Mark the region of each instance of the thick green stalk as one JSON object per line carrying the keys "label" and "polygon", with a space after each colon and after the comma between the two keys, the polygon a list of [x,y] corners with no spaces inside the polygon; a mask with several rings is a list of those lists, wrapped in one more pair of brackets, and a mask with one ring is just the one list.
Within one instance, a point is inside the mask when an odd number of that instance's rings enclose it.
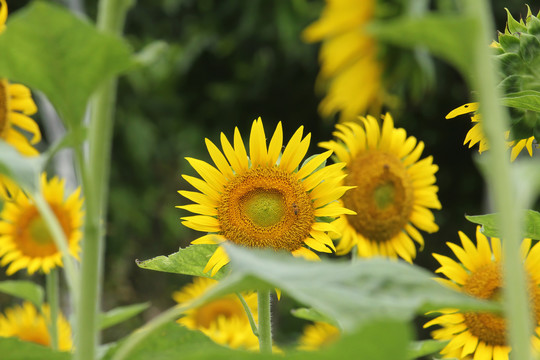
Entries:
{"label": "thick green stalk", "polygon": [[270,290],[258,290],[258,323],[259,347],[261,353],[272,353],[272,342],[271,319],[271,311]]}
{"label": "thick green stalk", "polygon": [[[106,217],[108,190],[108,182],[110,167],[110,157],[116,96],[116,79],[111,79],[101,86],[97,91],[93,99],[90,110],[89,139],[89,150],[87,159],[83,158],[80,149],[78,156],[79,164],[85,196],[86,213],[84,238],[82,244],[81,275],[78,306],[76,308],[76,333],[77,341],[75,358],[79,360],[95,360],[97,347],[99,343],[99,331],[98,322],[100,309],[101,287],[104,247],[104,231],[103,227]],[[127,11],[131,5],[131,0],[100,0],[99,5],[97,23],[97,28],[102,32],[119,35],[123,28]]]}
{"label": "thick green stalk", "polygon": [[59,310],[59,301],[58,297],[59,289],[59,284],[58,273],[56,269],[52,269],[46,276],[46,283],[47,303],[49,304],[50,314],[49,330],[51,346],[53,350],[58,350],[58,331],[57,322]]}
{"label": "thick green stalk", "polygon": [[503,240],[504,258],[503,270],[504,286],[504,310],[507,321],[509,340],[512,350],[511,355],[512,359],[527,360],[532,359],[530,350],[532,327],[523,262],[519,250],[520,244],[522,220],[520,216],[519,206],[516,202],[516,185],[511,175],[511,166],[503,135],[509,127],[506,112],[499,102],[500,95],[498,90],[492,57],[488,47],[495,33],[491,17],[491,10],[487,0],[464,1],[468,7],[468,15],[480,21],[479,36],[475,39],[474,74],[476,78],[472,80],[474,89],[478,91],[483,128],[489,144],[490,150],[487,159],[487,180],[499,217],[498,221],[500,225]]}

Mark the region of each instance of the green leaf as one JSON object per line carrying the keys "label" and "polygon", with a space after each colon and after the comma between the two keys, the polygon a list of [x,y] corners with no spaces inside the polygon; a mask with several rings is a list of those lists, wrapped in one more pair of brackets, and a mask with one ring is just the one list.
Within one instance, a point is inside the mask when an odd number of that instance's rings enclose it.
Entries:
{"label": "green leaf", "polygon": [[352,263],[331,261],[312,262],[302,259],[294,258],[289,254],[278,253],[271,250],[249,249],[226,244],[225,248],[231,261],[231,274],[223,279],[192,305],[197,306],[206,301],[210,301],[230,293],[261,289],[281,289],[283,293],[337,321],[344,331],[349,331],[381,314],[391,318],[410,321],[414,315],[449,307],[467,310],[500,310],[500,305],[479,300],[445,287],[433,280],[433,274],[425,269],[404,262],[381,259],[358,260]]}
{"label": "green leaf", "polygon": [[100,329],[103,330],[118,324],[127,320],[137,315],[145,310],[149,307],[150,303],[141,303],[122,307],[118,307],[105,313],[101,314],[100,321]]}
{"label": "green leaf", "polygon": [[516,108],[538,112],[540,112],[540,91],[526,90],[507,94],[501,100],[503,105]]}
{"label": "green leaf", "polygon": [[25,189],[33,193],[37,191],[39,187],[39,177],[41,172],[44,167],[47,158],[43,156],[29,157],[21,155],[17,150],[7,143],[0,139],[0,172],[13,180]]}
{"label": "green leaf", "polygon": [[440,352],[448,343],[448,341],[430,340],[417,341],[412,343],[409,347],[408,358],[412,359],[416,359],[420,357]]}
{"label": "green leaf", "polygon": [[460,16],[454,16],[431,14],[416,18],[408,17],[374,22],[369,25],[368,29],[378,40],[388,42],[397,46],[414,48],[420,46],[424,46],[429,49],[431,53],[442,58],[455,66],[465,75],[472,76],[473,55],[475,51],[471,35],[477,32],[478,19]]}
{"label": "green leaf", "polygon": [[294,309],[291,311],[292,315],[298,318],[309,320],[315,322],[323,322],[331,324],[336,326],[337,325],[333,319],[329,318],[323,314],[322,314],[316,310],[308,308],[300,308],[298,309]]}
{"label": "green leaf", "polygon": [[9,280],[5,281],[0,281],[0,292],[8,294],[31,302],[39,308],[42,305],[44,297],[44,291],[42,287],[35,283],[30,281],[18,280]]}
{"label": "green leaf", "polygon": [[[351,358],[351,354],[361,354],[363,359],[376,360],[403,360],[407,358],[407,351],[410,335],[409,325],[396,321],[383,319],[371,322],[351,334],[345,334],[333,344],[318,351],[303,352],[292,349],[282,349],[286,355],[285,359],[311,359],[315,360],[330,359],[346,359]],[[129,356],[129,360],[142,360],[150,359],[154,360],[187,359],[193,360],[202,359],[233,359],[237,360],[250,359],[284,359],[284,354],[263,354],[252,352],[234,350],[217,345],[200,332],[191,331],[175,323],[167,323],[154,333],[138,343]],[[114,347],[103,359],[110,360],[118,347]]]}
{"label": "green leaf", "polygon": [[168,256],[159,256],[148,260],[142,261],[136,260],[137,265],[144,269],[180,274],[213,278],[217,280],[221,279],[227,272],[228,267],[226,266],[219,271],[212,277],[209,272],[204,272],[203,270],[208,261],[219,245],[192,245],[185,248],[179,250],[179,251]]}
{"label": "green leaf", "polygon": [[[500,229],[497,223],[498,214],[485,214],[487,215],[465,216],[470,222],[477,224],[482,225],[482,232],[487,236],[500,238]],[[533,210],[525,210],[523,214],[524,218],[524,230],[523,237],[538,240],[540,240],[540,213]]]}
{"label": "green leaf", "polygon": [[131,64],[130,51],[124,42],[117,38],[97,31],[91,23],[61,7],[48,2],[33,2],[10,17],[5,30],[0,38],[0,75],[14,81],[20,82],[32,88],[42,91],[53,104],[69,128],[81,126],[88,99],[97,87],[105,80],[127,69]]}
{"label": "green leaf", "polygon": [[0,337],[0,352],[2,360],[69,360],[73,357],[69,352],[63,352],[55,351],[48,347],[29,342],[23,341],[17,338],[8,338]]}

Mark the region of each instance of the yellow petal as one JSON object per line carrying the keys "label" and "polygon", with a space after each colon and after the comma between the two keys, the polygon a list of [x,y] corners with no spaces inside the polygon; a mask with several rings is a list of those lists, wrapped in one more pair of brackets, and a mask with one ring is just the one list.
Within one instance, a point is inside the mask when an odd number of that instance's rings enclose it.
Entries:
{"label": "yellow petal", "polygon": [[204,139],[209,153],[214,163],[219,170],[226,178],[230,180],[234,178],[234,175],[232,170],[224,155],[221,152],[209,139]]}
{"label": "yellow petal", "polygon": [[467,103],[453,110],[445,116],[446,119],[450,119],[458,116],[461,115],[477,111],[479,107],[479,103]]}
{"label": "yellow petal", "polygon": [[281,153],[281,150],[283,142],[283,134],[282,125],[280,121],[277,125],[269,145],[268,152],[268,165],[272,166],[277,163],[278,158]]}

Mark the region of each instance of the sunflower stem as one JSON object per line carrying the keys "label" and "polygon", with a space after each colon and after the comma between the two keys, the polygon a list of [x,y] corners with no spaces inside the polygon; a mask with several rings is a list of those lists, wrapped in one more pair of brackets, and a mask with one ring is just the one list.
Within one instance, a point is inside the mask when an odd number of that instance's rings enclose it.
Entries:
{"label": "sunflower stem", "polygon": [[49,305],[50,312],[49,315],[49,330],[51,346],[53,350],[58,350],[58,333],[57,322],[59,310],[59,284],[58,273],[56,269],[51,269],[47,275],[46,273],[46,284],[47,302]]}
{"label": "sunflower stem", "polygon": [[491,17],[491,10],[487,0],[465,2],[469,16],[480,21],[480,26],[473,44],[476,51],[474,58],[472,84],[474,89],[478,91],[483,128],[490,147],[490,152],[486,160],[486,178],[499,216],[498,221],[503,239],[504,259],[503,269],[504,287],[503,291],[505,316],[506,316],[512,359],[531,360],[531,341],[532,327],[524,268],[520,250],[520,243],[522,222],[515,192],[517,188],[511,173],[511,167],[503,135],[505,131],[509,129],[506,109],[501,106],[499,101],[500,95],[497,86],[497,80],[491,53],[488,46],[492,40],[491,36],[495,33]]}
{"label": "sunflower stem", "polygon": [[271,311],[270,290],[264,290],[258,290],[258,318],[259,324],[258,328],[259,346],[261,353],[272,353],[272,342],[271,319]]}
{"label": "sunflower stem", "polygon": [[235,293],[238,298],[240,301],[245,311],[249,321],[253,334],[258,337],[259,335],[257,325],[253,317],[251,310],[243,297],[240,293]]}
{"label": "sunflower stem", "polygon": [[[85,230],[82,245],[81,274],[81,286],[79,290],[79,301],[76,310],[76,327],[77,341],[75,359],[80,360],[95,360],[97,348],[99,341],[99,331],[98,322],[100,310],[101,285],[104,249],[104,230],[102,226],[105,222],[106,216],[112,137],[116,96],[117,80],[113,78],[104,83],[97,91],[91,104],[90,113],[88,158],[84,159],[81,148],[77,152],[78,164],[81,174],[86,202]],[[132,0],[100,0],[97,19],[97,28],[102,32],[120,36],[124,25],[127,11],[132,5]]]}

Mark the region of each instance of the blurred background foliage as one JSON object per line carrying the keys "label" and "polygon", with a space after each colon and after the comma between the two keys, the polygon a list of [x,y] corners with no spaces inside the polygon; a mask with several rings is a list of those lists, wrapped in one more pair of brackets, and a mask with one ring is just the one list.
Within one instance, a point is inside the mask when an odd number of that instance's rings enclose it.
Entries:
{"label": "blurred background foliage", "polygon": [[[107,240],[103,308],[107,310],[117,306],[149,301],[153,305],[141,317],[105,332],[105,340],[117,338],[173,304],[171,293],[190,281],[190,277],[147,271],[137,267],[134,261],[172,253],[189,244],[197,234],[181,225],[179,218],[188,214],[174,207],[188,202],[175,191],[191,187],[181,178],[181,174],[197,175],[183,158],[187,156],[211,161],[204,144],[204,137],[218,144],[220,131],[231,137],[236,125],[247,140],[251,122],[261,115],[268,135],[273,131],[278,121],[283,121],[285,140],[302,124],[313,136],[310,154],[321,152],[316,143],[329,139],[336,119],[322,119],[316,110],[321,96],[314,91],[318,69],[318,45],[303,43],[300,38],[301,31],[317,18],[324,4],[323,0],[138,0],[128,15],[125,32],[127,40],[137,53],[144,50],[149,63],[132,71],[120,79],[112,159],[109,216],[107,220]],[[433,252],[448,254],[447,241],[458,241],[457,231],[461,230],[473,238],[476,226],[466,221],[464,214],[474,215],[489,212],[482,179],[472,160],[478,151],[462,146],[471,122],[467,116],[449,120],[443,119],[449,111],[472,100],[461,75],[436,58],[434,64],[435,85],[416,102],[403,101],[394,118],[397,126],[405,128],[407,133],[425,142],[424,156],[432,155],[440,168],[436,178],[443,210],[434,212],[440,228],[438,233],[424,235],[426,244],[414,263],[434,271],[438,266],[432,256]],[[278,341],[298,333],[306,322],[292,319],[288,311],[295,305],[284,297],[278,304],[276,321]],[[507,7],[516,19],[527,14],[523,1],[493,0],[492,4],[497,30],[504,30]],[[95,19],[97,2],[80,0],[65,3],[85,12],[91,19]],[[9,1],[11,14],[29,1]],[[0,302],[9,303],[8,297],[2,295]]]}

